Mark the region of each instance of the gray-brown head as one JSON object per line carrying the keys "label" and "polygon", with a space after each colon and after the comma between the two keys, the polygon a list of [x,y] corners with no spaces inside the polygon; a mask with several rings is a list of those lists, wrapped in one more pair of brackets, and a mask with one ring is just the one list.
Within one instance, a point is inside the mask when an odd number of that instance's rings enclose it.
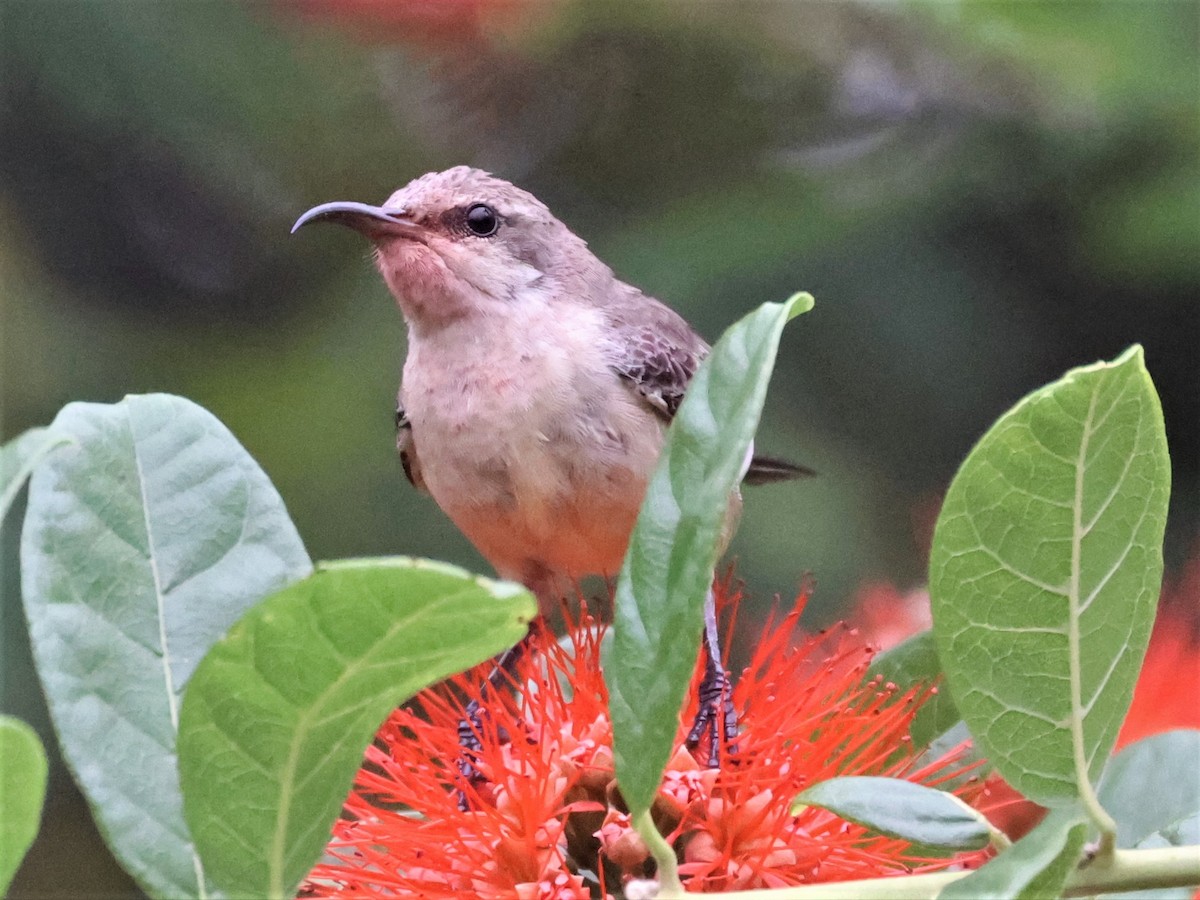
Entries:
{"label": "gray-brown head", "polygon": [[421,330],[480,311],[495,303],[511,303],[540,284],[551,290],[555,281],[580,277],[585,269],[610,278],[611,274],[586,248],[586,244],[551,214],[547,207],[528,192],[478,169],[461,166],[421,176],[392,194],[382,206],[342,201],[322,204],[302,214],[291,231],[313,222],[331,222],[351,227],[368,237],[375,244],[377,265],[411,325]]}

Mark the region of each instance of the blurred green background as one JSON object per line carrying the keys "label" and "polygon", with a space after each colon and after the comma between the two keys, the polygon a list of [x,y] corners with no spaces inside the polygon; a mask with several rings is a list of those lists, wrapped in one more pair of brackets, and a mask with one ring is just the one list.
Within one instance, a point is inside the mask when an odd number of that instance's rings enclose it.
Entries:
{"label": "blurred green background", "polygon": [[[299,212],[333,198],[376,202],[419,173],[470,162],[532,189],[623,277],[673,305],[710,338],[757,304],[808,289],[819,305],[786,333],[758,448],[812,465],[818,480],[752,492],[732,554],[755,602],[793,593],[805,572],[816,578],[810,621],[829,622],[867,580],[919,584],[936,503],[971,442],[1025,391],[1140,340],[1163,400],[1175,469],[1167,566],[1178,566],[1200,535],[1200,4],[1187,2],[695,3],[493,0],[233,2],[5,2],[0,8],[0,411],[4,438],[51,419],[62,404],[156,390],[185,394],[225,420],[277,484],[315,558],[407,552],[487,568],[428,499],[408,488],[393,452],[392,409],[405,344],[401,319],[356,236],[333,229],[287,234]],[[14,896],[136,896],[136,890],[109,858],[60,763],[54,771],[42,835],[14,886]],[[23,636],[16,558],[18,510],[3,534],[3,706],[52,739]]]}

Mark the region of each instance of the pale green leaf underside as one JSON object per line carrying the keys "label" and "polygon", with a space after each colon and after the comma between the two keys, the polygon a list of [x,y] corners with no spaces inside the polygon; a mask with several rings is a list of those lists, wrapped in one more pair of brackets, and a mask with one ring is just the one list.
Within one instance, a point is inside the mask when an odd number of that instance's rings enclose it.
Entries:
{"label": "pale green leaf underside", "polygon": [[1167,825],[1148,835],[1136,844],[1137,848],[1148,849],[1166,847],[1200,847],[1200,810],[1188,816]]}
{"label": "pale green leaf underside", "polygon": [[[1151,833],[1137,843],[1135,848],[1150,850],[1186,847],[1194,859],[1200,859],[1200,812],[1196,812],[1191,815],[1171,823]],[[1195,900],[1200,882],[1188,887],[1177,887],[1169,888],[1159,887],[1146,890],[1134,890],[1102,895],[1105,900]]]}
{"label": "pale green leaf underside", "polygon": [[1097,791],[1101,804],[1117,822],[1117,847],[1134,847],[1149,835],[1200,811],[1200,730],[1182,729],[1149,736],[1124,748],[1106,766]]}
{"label": "pale green leaf underside", "polygon": [[47,759],[40,740],[32,728],[20,720],[0,715],[0,896],[4,896],[25,854],[37,835],[47,783]]}
{"label": "pale green leaf underside", "polygon": [[864,776],[851,776],[831,779],[817,784],[797,796],[796,805],[818,806],[846,819],[885,835],[928,846],[958,850],[980,849],[990,844],[991,828],[986,818],[951,794],[902,779]]}
{"label": "pale green leaf underside", "polygon": [[1064,805],[1081,795],[1081,779],[1095,777],[1114,744],[1145,651],[1161,580],[1163,534],[1169,485],[1169,468],[1161,408],[1137,346],[1114,361],[1073,370],[1059,381],[1031,394],[1003,416],[972,450],[949,489],[935,533],[929,568],[935,639],[954,701],[986,756],[1020,792],[1046,806]]}
{"label": "pale green leaf underside", "polygon": [[32,428],[0,446],[0,526],[24,482],[40,460],[56,447],[69,441],[65,436],[53,433],[48,428]]}
{"label": "pale green leaf underside", "polygon": [[483,579],[448,565],[404,558],[323,563],[314,575],[270,597],[244,617],[202,662],[185,695],[179,739],[180,767],[186,817],[211,877],[236,897],[290,897],[322,851],[372,735],[391,709],[420,689],[502,651],[522,638],[537,609],[531,594],[515,585]]}
{"label": "pale green leaf underside", "polygon": [[131,396],[116,405],[70,403],[57,417],[51,429],[73,443],[50,455],[33,473],[22,541],[22,587],[35,660],[65,760],[88,799],[98,825],[116,856],[149,894],[166,897],[205,895],[203,874],[183,820],[174,750],[180,692],[197,663],[216,638],[259,598],[310,571],[308,557],[277,492],[255,462],[221,423],[197,405],[176,396]]}
{"label": "pale green leaf underside", "polygon": [[710,584],[732,492],[736,489],[760,415],[784,323],[813,306],[812,297],[799,293],[782,304],[765,304],[726,331],[694,376],[671,426],[632,535],[616,589],[614,638],[604,666],[613,723],[616,776],[625,799],[634,815],[649,808],[676,734],[679,712],[699,648],[703,601]]}

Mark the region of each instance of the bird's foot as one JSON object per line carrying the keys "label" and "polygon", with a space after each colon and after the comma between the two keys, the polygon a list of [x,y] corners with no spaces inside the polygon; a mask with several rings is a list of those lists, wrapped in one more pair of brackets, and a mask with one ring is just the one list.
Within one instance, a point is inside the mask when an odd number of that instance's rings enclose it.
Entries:
{"label": "bird's foot", "polygon": [[484,780],[484,776],[474,764],[479,760],[479,751],[485,748],[479,737],[484,725],[481,708],[478,700],[472,700],[463,711],[463,718],[458,721],[458,757],[455,763],[459,774],[472,783]]}
{"label": "bird's foot", "polygon": [[[477,764],[482,747],[481,737],[484,718],[487,714],[483,705],[492,689],[498,689],[500,685],[511,677],[529,639],[528,635],[516,645],[503,653],[498,659],[496,665],[480,689],[478,697],[468,702],[464,709],[464,717],[458,722],[457,733],[460,752],[455,764],[462,783],[475,787],[486,782],[487,778],[479,769]],[[462,812],[470,808],[470,804],[465,787],[457,790],[457,805]],[[499,743],[506,743],[510,738],[502,729],[496,736]]]}
{"label": "bird's foot", "polygon": [[[458,772],[463,781],[472,785],[478,784],[486,780],[476,765],[482,744],[479,736],[482,728],[480,713],[481,708],[478,700],[471,700],[464,709],[464,718],[460,720],[457,727],[459,754],[455,764]],[[461,811],[466,811],[469,805],[465,790],[459,789],[457,798],[458,806]]]}
{"label": "bird's foot", "polygon": [[732,754],[737,754],[738,721],[732,698],[732,685],[728,674],[720,662],[715,662],[710,654],[706,664],[705,673],[698,690],[699,706],[691,729],[686,737],[686,744],[689,749],[699,749],[707,736],[707,754],[706,765],[710,768],[720,768],[722,751]]}
{"label": "bird's foot", "polygon": [[[477,766],[482,746],[481,739],[483,720],[488,714],[478,700],[471,700],[464,709],[464,718],[459,721],[457,728],[459,755],[455,764],[462,782],[476,787],[487,782],[487,777]],[[460,811],[466,811],[471,806],[465,789],[461,788],[457,792],[457,803]],[[511,740],[506,730],[500,727],[495,738],[501,745]],[[489,678],[488,684],[494,687],[494,682]]]}

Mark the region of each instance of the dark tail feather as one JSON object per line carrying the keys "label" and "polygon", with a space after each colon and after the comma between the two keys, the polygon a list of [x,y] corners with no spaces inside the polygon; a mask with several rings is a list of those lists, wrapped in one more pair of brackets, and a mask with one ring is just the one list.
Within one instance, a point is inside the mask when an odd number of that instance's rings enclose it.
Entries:
{"label": "dark tail feather", "polygon": [[743,479],[743,483],[749,485],[757,485],[770,484],[805,477],[813,477],[818,473],[807,467],[779,459],[761,456],[754,456]]}

